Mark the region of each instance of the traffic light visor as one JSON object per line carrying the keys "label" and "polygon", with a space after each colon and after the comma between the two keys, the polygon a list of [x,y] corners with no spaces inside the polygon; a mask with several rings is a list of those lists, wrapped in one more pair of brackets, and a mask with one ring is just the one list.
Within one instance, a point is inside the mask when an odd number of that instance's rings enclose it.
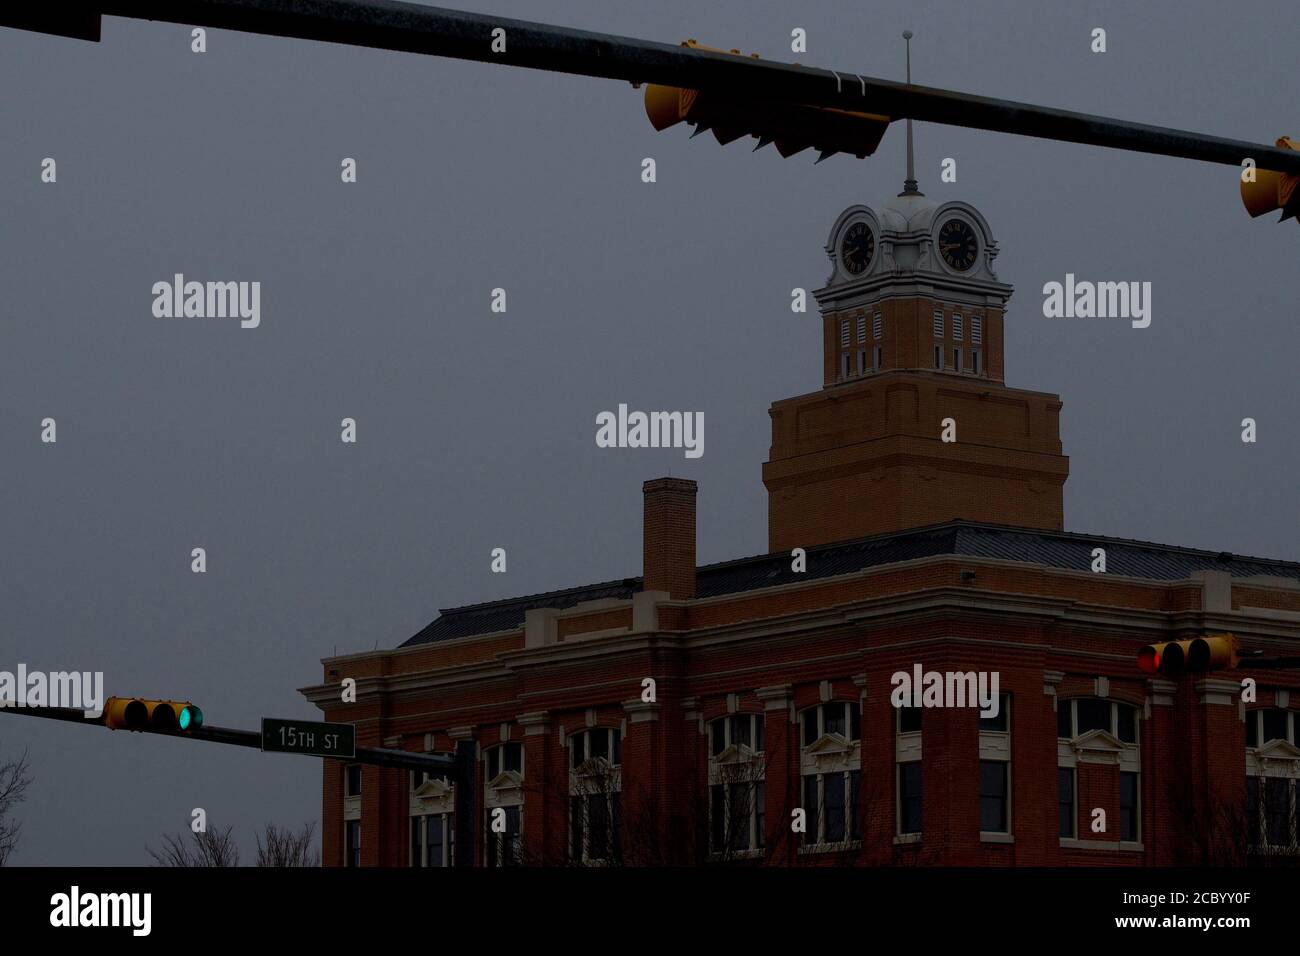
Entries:
{"label": "traffic light visor", "polygon": [[1194,639],[1188,652],[1188,668],[1194,672],[1205,672],[1214,670],[1235,668],[1238,662],[1236,642],[1231,635],[1216,635]]}
{"label": "traffic light visor", "polygon": [[[1261,168],[1254,170],[1254,182],[1241,181],[1240,188],[1242,201],[1250,216],[1257,217],[1279,209],[1284,210],[1284,219],[1294,214],[1294,207],[1297,201],[1297,186],[1300,182],[1300,176]],[[1283,148],[1300,149],[1300,145],[1285,136],[1277,140],[1276,145]]]}

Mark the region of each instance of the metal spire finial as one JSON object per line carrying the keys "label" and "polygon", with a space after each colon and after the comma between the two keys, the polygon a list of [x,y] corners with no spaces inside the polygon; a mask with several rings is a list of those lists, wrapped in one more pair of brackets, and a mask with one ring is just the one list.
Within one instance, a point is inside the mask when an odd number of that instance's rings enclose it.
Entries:
{"label": "metal spire finial", "polygon": [[[920,191],[915,177],[914,164],[913,129],[912,120],[910,116],[906,121],[906,152],[907,164],[906,175],[903,192],[899,196],[914,195],[923,195]],[[906,80],[909,86],[911,83],[910,58],[910,41],[913,35],[910,30],[905,30],[902,35],[906,44]]]}

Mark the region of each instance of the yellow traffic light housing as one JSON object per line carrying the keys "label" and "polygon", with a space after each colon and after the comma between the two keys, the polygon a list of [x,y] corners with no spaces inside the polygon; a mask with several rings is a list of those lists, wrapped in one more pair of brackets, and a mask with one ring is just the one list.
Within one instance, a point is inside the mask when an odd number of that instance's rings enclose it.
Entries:
{"label": "yellow traffic light housing", "polygon": [[[652,126],[659,132],[683,121],[695,127],[695,135],[710,130],[722,146],[746,135],[759,139],[755,150],[773,142],[782,157],[788,157],[811,147],[819,149],[818,161],[839,152],[850,153],[861,159],[874,153],[891,120],[888,116],[797,104],[754,100],[731,93],[721,94],[648,83],[645,93],[645,108]],[[725,51],[701,45],[694,40],[687,40],[681,45],[694,49],[741,55],[738,50]]]}
{"label": "yellow traffic light housing", "polygon": [[1239,665],[1238,642],[1233,634],[1217,634],[1187,640],[1147,645],[1139,651],[1137,664],[1144,673],[1176,677],[1185,674],[1200,674],[1218,670],[1234,669]]}
{"label": "yellow traffic light housing", "polygon": [[202,726],[203,716],[201,709],[187,701],[171,701],[134,698],[110,697],[104,706],[104,723],[110,730],[123,729],[140,732],[190,732]]}
{"label": "yellow traffic light housing", "polygon": [[[1252,217],[1258,217],[1278,209],[1282,210],[1281,221],[1300,216],[1300,174],[1290,174],[1264,169],[1255,169],[1253,182],[1242,181],[1240,186],[1242,199],[1246,209]],[[1300,151],[1300,144],[1287,137],[1281,137],[1275,142],[1278,147]]]}

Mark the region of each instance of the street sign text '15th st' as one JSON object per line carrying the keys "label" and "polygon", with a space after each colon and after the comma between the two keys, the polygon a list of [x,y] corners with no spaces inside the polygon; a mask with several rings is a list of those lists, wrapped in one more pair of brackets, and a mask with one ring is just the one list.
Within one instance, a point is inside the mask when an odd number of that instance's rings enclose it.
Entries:
{"label": "street sign text '15th st'", "polygon": [[261,725],[262,737],[261,749],[265,752],[295,753],[314,756],[351,759],[355,757],[355,727],[351,724],[318,722],[264,718]]}

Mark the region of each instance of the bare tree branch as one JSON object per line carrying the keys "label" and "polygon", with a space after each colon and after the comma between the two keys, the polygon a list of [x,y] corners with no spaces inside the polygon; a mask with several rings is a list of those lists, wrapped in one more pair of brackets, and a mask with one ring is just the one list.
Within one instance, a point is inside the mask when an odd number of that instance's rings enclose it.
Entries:
{"label": "bare tree branch", "polygon": [[156,851],[151,848],[147,849],[156,866],[171,867],[235,867],[239,865],[239,853],[232,836],[233,827],[228,827],[223,831],[217,828],[191,834],[189,841],[184,836],[164,835],[162,848]]}
{"label": "bare tree branch", "polygon": [[0,866],[4,866],[17,845],[22,825],[12,817],[13,808],[25,799],[26,791],[32,781],[28,759],[30,753],[25,749],[18,757],[0,762]]}
{"label": "bare tree branch", "polygon": [[316,867],[320,865],[320,852],[315,846],[314,834],[315,824],[309,821],[295,832],[271,823],[265,827],[265,844],[262,834],[255,834],[257,845],[257,867]]}

